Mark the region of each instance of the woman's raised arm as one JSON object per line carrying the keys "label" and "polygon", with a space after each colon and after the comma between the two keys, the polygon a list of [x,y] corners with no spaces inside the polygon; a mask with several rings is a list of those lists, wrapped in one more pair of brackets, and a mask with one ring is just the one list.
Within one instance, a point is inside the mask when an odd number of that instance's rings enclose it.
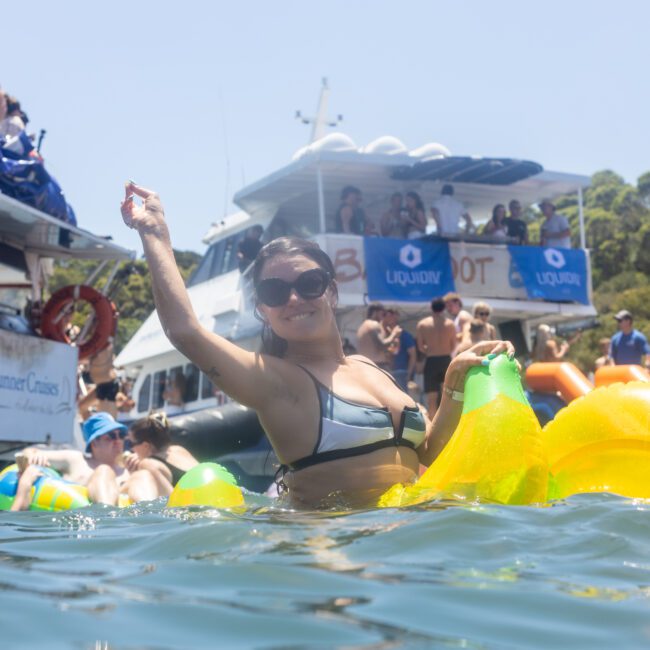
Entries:
{"label": "woman's raised arm", "polygon": [[[201,368],[213,382],[240,403],[258,409],[282,392],[281,360],[264,357],[244,350],[201,326],[194,312],[182,277],[175,261],[168,228],[165,220],[163,207],[157,194],[130,181],[126,186],[126,194],[120,208],[126,225],[137,230],[141,237],[152,280],[153,296],[158,315],[165,334],[177,349]],[[136,205],[135,196],[142,198],[142,205]]]}

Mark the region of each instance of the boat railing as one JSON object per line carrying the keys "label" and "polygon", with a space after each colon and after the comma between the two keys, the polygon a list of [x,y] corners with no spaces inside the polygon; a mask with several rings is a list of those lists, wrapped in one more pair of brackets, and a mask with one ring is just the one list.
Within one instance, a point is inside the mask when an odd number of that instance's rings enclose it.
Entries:
{"label": "boat railing", "polygon": [[240,298],[239,313],[250,313],[254,310],[255,306],[253,278],[253,271],[254,263],[251,263],[240,275],[237,288]]}

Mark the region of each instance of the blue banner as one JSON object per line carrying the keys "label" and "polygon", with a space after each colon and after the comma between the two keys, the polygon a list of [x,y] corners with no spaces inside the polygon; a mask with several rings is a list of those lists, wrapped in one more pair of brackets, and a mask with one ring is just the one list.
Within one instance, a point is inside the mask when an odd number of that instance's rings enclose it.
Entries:
{"label": "blue banner", "polygon": [[529,298],[544,299],[554,301],[568,301],[589,304],[588,293],[588,282],[586,256],[584,250],[577,250],[560,248],[509,245],[508,249],[522,279]]}
{"label": "blue banner", "polygon": [[428,302],[433,298],[455,290],[448,243],[416,240],[399,240],[390,238],[366,237],[364,242],[368,297],[371,300],[410,302]]}

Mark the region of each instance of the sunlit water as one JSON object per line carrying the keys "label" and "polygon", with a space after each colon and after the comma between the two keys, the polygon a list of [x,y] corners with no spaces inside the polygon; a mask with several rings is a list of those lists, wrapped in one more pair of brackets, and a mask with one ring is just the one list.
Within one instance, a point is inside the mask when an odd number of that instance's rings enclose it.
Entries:
{"label": "sunlit water", "polygon": [[268,509],[269,501],[260,499],[243,514],[201,509],[166,511],[160,503],[120,510],[98,507],[63,513],[1,513],[0,546],[0,628],[3,648],[376,648],[650,648],[650,504],[604,495],[584,495],[548,508],[431,505],[414,509],[310,514]]}

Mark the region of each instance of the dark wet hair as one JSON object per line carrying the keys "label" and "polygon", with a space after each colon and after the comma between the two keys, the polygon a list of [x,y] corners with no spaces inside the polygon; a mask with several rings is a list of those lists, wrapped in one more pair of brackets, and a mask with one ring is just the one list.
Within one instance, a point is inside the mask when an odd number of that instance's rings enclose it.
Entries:
{"label": "dark wet hair", "polygon": [[20,112],[21,108],[20,102],[15,98],[7,94],[5,95],[6,101],[6,107],[7,115],[17,111]]}
{"label": "dark wet hair", "polygon": [[443,195],[447,195],[451,196],[454,194],[454,190],[453,186],[449,184],[444,184],[441,190],[441,194]]}
{"label": "dark wet hair", "polygon": [[377,311],[385,311],[383,304],[378,302],[373,302],[368,305],[366,313],[366,319],[372,319]]}
{"label": "dark wet hair", "polygon": [[446,305],[445,304],[445,300],[441,297],[437,297],[431,300],[431,308],[434,313],[442,313],[445,309]]}
{"label": "dark wet hair", "polygon": [[147,416],[136,421],[129,428],[132,436],[137,443],[148,442],[158,451],[163,450],[172,443],[168,420],[164,413],[152,413]]}
{"label": "dark wet hair", "polygon": [[507,215],[505,205],[501,204],[497,204],[493,207],[492,214],[492,220],[496,225],[497,221],[497,213],[500,207],[501,208],[502,208],[504,212],[504,219]]}
{"label": "dark wet hair", "polygon": [[409,198],[413,199],[416,205],[416,209],[424,212],[426,210],[425,209],[424,205],[420,196],[417,192],[413,191],[409,191],[406,195],[407,198]]}
{"label": "dark wet hair", "polygon": [[354,186],[346,186],[342,189],[341,194],[341,201],[345,201],[348,197],[349,196],[353,194],[357,194],[360,195],[362,191],[358,188]]}
{"label": "dark wet hair", "polygon": [[[338,293],[335,278],[336,274],[333,263],[328,255],[313,241],[295,237],[281,237],[271,241],[261,248],[254,262],[252,274],[254,288],[257,289],[264,266],[267,261],[279,256],[292,257],[302,255],[316,262],[318,266],[329,273],[332,279],[329,287],[338,299]],[[288,345],[286,340],[276,335],[268,324],[259,315],[256,308],[256,316],[263,321],[262,342],[262,352],[278,357],[284,357]]]}

